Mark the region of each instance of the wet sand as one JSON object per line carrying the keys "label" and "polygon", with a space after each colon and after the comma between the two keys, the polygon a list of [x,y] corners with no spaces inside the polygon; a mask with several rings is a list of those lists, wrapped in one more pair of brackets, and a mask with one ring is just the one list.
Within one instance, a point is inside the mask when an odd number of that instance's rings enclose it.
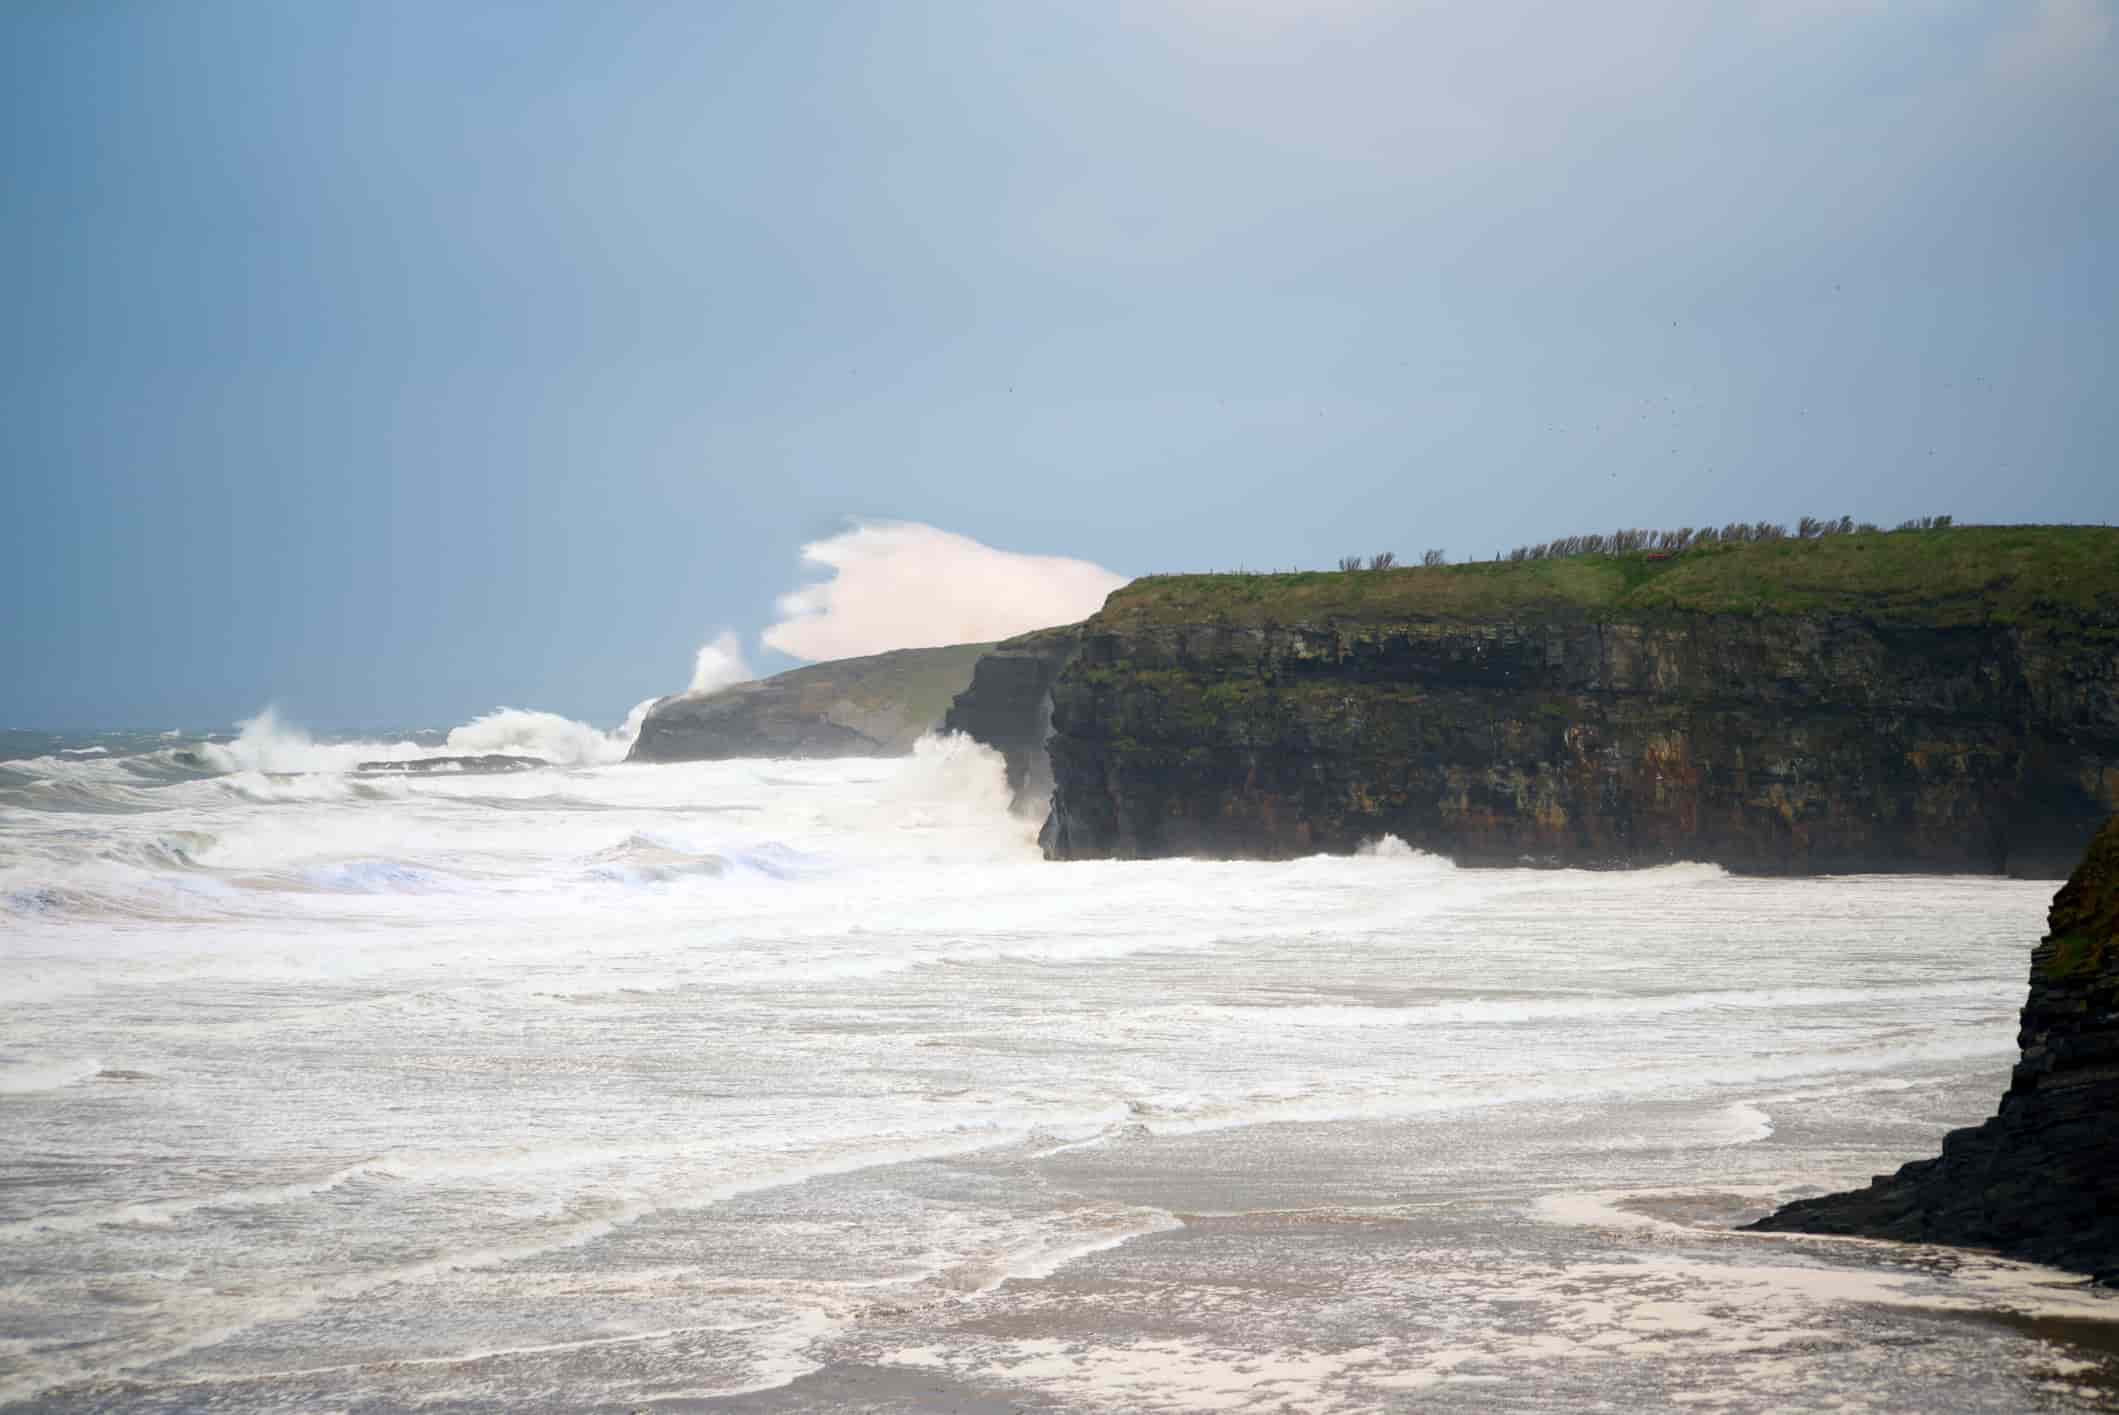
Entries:
{"label": "wet sand", "polygon": [[[776,1390],[667,1408],[760,1412],[847,1410],[1254,1410],[1324,1412],[1409,1409],[1481,1411],[1846,1409],[1963,1412],[2112,1409],[2119,1340],[2119,1301],[2048,1270],[1947,1250],[1755,1237],[1640,1215],[1645,1195],[1603,1225],[1579,1220],[1584,1205],[1469,1202],[1395,1211],[1328,1210],[1187,1217],[1183,1227],[1085,1258],[1042,1280],[1012,1281],[972,1303],[941,1299],[867,1323],[836,1344],[826,1369]],[[1696,1210],[1717,1196],[1693,1193],[1676,1206]],[[1721,1195],[1717,1207],[1742,1209],[1742,1195]]]}

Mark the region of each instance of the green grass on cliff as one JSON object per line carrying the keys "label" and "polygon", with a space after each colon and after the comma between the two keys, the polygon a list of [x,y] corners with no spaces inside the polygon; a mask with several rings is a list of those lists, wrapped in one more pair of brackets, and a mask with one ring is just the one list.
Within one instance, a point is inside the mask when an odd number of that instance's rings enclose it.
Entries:
{"label": "green grass on cliff", "polygon": [[1114,592],[1093,624],[1114,629],[1185,623],[1290,624],[1383,619],[1487,620],[1528,614],[1602,618],[1697,612],[1767,615],[1848,614],[1881,621],[1940,626],[1987,622],[2098,621],[2119,629],[2119,528],[2092,526],[1971,526],[1712,546],[1665,555],[1640,553],[1368,571],[1151,576]]}
{"label": "green grass on cliff", "polygon": [[2114,952],[2119,950],[2119,815],[2108,819],[2091,843],[2082,861],[2053,900],[2048,916],[2052,948],[2043,968],[2048,977],[2062,978],[2096,974],[2109,970]]}

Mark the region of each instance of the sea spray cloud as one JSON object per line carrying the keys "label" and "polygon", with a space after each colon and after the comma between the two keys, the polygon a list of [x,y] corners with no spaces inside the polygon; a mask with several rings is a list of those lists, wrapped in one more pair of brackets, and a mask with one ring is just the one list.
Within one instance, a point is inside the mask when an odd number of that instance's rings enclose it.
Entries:
{"label": "sea spray cloud", "polygon": [[282,720],[276,704],[269,703],[253,716],[237,723],[238,735],[231,744],[205,744],[200,754],[220,770],[288,773],[321,770],[345,769],[340,760],[353,754],[340,749],[319,746],[305,729]]}
{"label": "sea spray cloud", "polygon": [[638,720],[630,715],[625,726],[610,732],[550,712],[501,707],[450,730],[445,743],[447,753],[472,755],[494,753],[534,756],[559,765],[600,765],[623,760],[638,729]]}
{"label": "sea spray cloud", "polygon": [[1127,578],[1085,560],[1004,551],[929,525],[906,522],[870,522],[803,547],[803,561],[833,571],[831,578],[795,590],[777,601],[782,618],[760,636],[766,646],[802,659],[825,660],[910,648],[995,640],[1033,629],[1075,622],[1094,612]]}
{"label": "sea spray cloud", "polygon": [[273,704],[238,724],[239,734],[231,743],[200,743],[189,752],[217,771],[276,774],[347,773],[371,761],[412,761],[437,756],[497,753],[537,757],[559,766],[594,766],[622,761],[638,733],[642,719],[655,700],[649,699],[635,706],[621,727],[608,731],[549,712],[500,707],[453,728],[439,748],[408,740],[345,739],[318,741],[306,730],[282,719]]}
{"label": "sea spray cloud", "polygon": [[706,694],[737,683],[747,681],[755,676],[744,657],[739,639],[733,631],[725,629],[701,645],[696,654],[693,673],[688,688],[691,694]]}

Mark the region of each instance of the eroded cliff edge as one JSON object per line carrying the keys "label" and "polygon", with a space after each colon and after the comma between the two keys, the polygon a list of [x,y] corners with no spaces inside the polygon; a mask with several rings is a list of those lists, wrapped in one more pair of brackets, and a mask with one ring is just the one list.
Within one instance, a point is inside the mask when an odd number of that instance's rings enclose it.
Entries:
{"label": "eroded cliff edge", "polygon": [[647,714],[627,760],[657,762],[761,757],[808,758],[904,755],[921,735],[936,728],[956,695],[970,683],[976,662],[994,645],[971,644],[902,650],[817,664],[705,694],[678,694],[658,700]]}
{"label": "eroded cliff edge", "polygon": [[1053,688],[1053,807],[1042,838],[1053,858],[1173,856],[1278,857],[1352,849],[1385,833],[1467,864],[1641,865],[1699,859],[1750,872],[1932,871],[2064,875],[2087,831],[2119,806],[2119,531],[2095,527],[1979,527],[1728,546],[1665,557],[1645,554],[1333,574],[1152,577],[1119,590],[1083,628],[1081,649]]}
{"label": "eroded cliff edge", "polygon": [[1042,812],[1052,793],[1053,781],[1046,745],[1051,729],[1051,692],[1061,672],[1077,653],[1082,639],[1080,624],[1033,631],[1001,642],[978,660],[969,684],[955,699],[942,725],[945,731],[961,732],[1003,754],[1013,809]]}
{"label": "eroded cliff edge", "polygon": [[1949,1133],[1937,1158],[1910,1163],[1859,1191],[1799,1201],[1752,1226],[1762,1230],[1842,1234],[1987,1248],[2119,1282],[2119,815],[2097,833],[2086,855],[2051,904],[2048,936],[2032,951],[2029,993],[2021,1015],[2019,1060],[1997,1114],[1982,1125]]}

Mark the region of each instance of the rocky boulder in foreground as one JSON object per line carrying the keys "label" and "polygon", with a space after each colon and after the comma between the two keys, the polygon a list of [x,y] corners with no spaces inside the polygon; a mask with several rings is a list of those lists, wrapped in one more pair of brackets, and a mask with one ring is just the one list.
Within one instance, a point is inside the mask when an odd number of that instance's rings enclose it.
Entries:
{"label": "rocky boulder in foreground", "polygon": [[905,755],[920,736],[937,728],[955,696],[969,684],[976,661],[991,645],[972,644],[896,651],[817,664],[705,694],[681,694],[659,700],[648,712],[627,761],[662,762],[760,757],[801,758]]}
{"label": "rocky boulder in foreground", "polygon": [[1937,1158],[1907,1164],[1894,1175],[1877,1177],[1865,1190],[1798,1201],[1751,1226],[1759,1230],[1850,1235],[1978,1247],[2094,1275],[2102,1282],[2119,1285],[2119,815],[2098,831],[2087,854],[2051,904],[2048,935],[2032,952],[2029,994],[2021,1015],[2020,1058],[1997,1115],[1977,1127],[1951,1132]]}

